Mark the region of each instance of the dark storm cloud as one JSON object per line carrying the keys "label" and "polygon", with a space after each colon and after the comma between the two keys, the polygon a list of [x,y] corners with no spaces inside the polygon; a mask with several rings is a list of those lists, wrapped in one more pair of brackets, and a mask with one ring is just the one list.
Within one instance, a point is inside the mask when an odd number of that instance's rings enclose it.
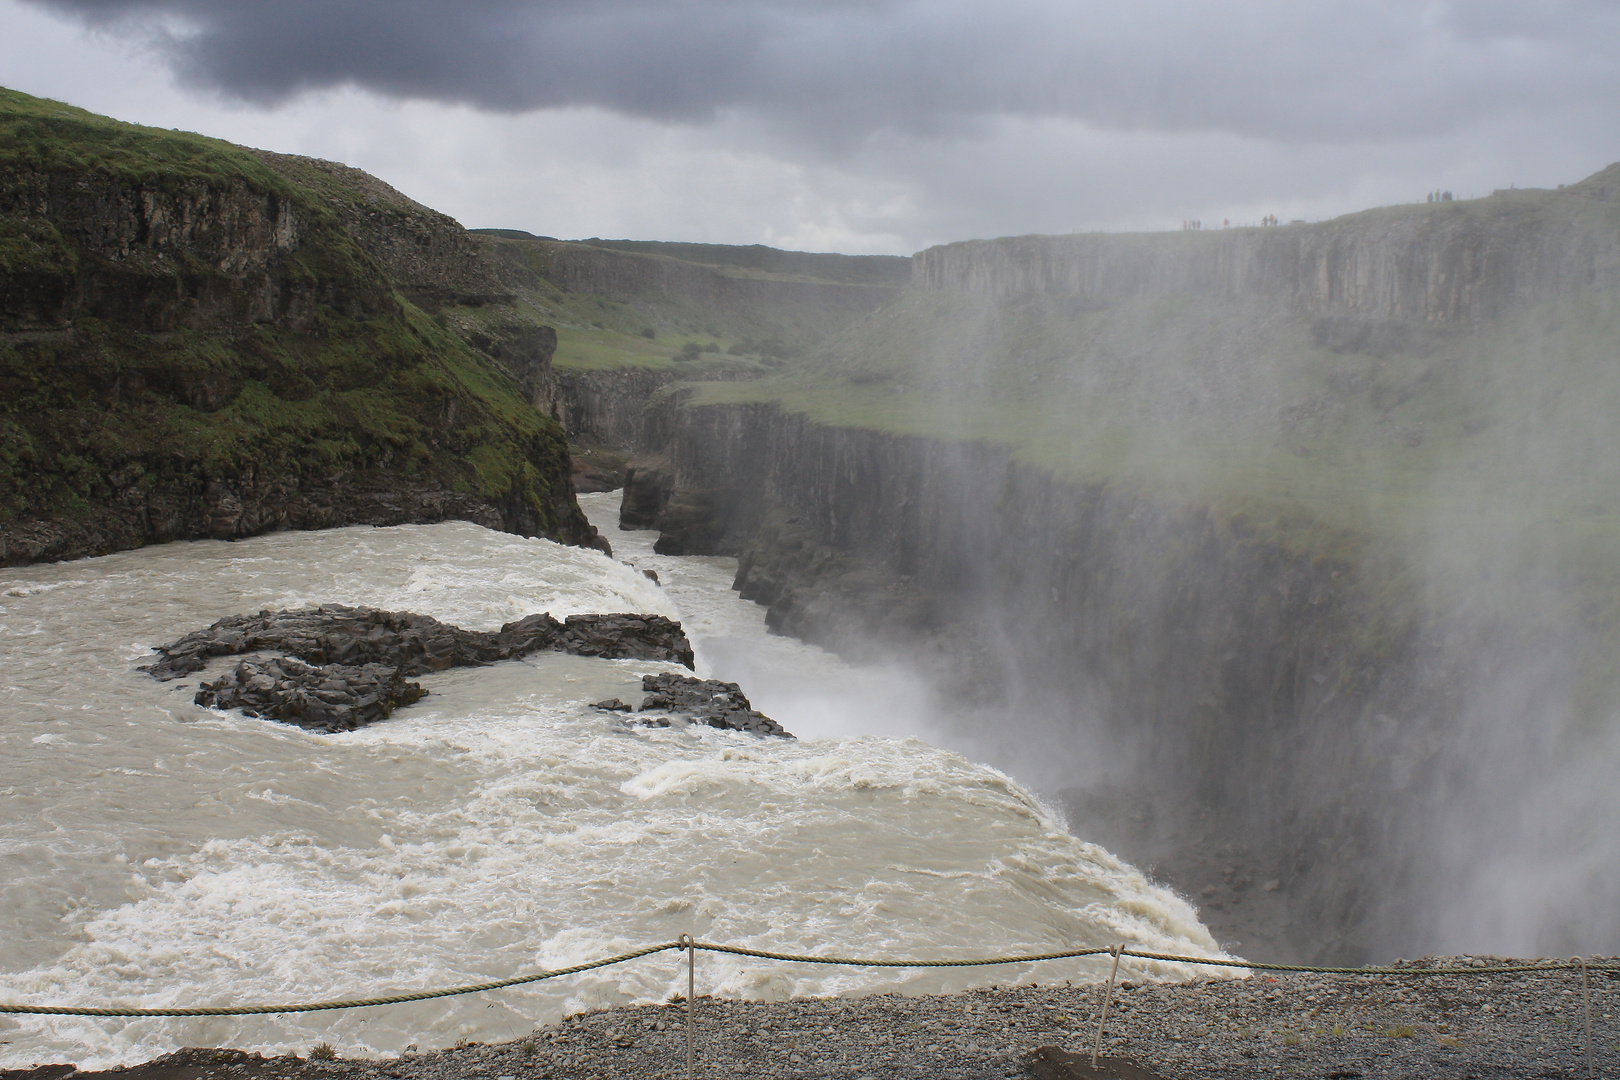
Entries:
{"label": "dark storm cloud", "polygon": [[276,0],[32,0],[41,6],[137,36],[164,50],[182,78],[252,101],[273,104],[306,91],[351,84],[393,97],[435,100],[506,112],[586,105],[657,120],[701,120],[732,108],[847,141],[884,128],[918,132],[946,130],[992,116],[1060,117],[1123,130],[1220,131],[1289,141],[1421,137],[1508,114],[1620,99],[1620,9],[1602,0],[1473,0],[1458,3],[1358,0],[1247,2],[1010,0]]}

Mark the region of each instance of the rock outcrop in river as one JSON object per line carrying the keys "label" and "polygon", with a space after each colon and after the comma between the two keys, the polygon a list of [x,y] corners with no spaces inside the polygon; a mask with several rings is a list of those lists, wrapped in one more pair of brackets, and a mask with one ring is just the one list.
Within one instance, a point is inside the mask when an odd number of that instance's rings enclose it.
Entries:
{"label": "rock outcrop in river", "polygon": [[163,682],[201,671],[211,657],[275,652],[282,658],[242,660],[229,675],[202,686],[195,700],[200,706],[230,708],[324,732],[348,730],[386,718],[395,709],[420,699],[427,691],[407,678],[459,666],[481,666],[546,650],[603,658],[674,662],[693,667],[693,651],[679,623],[659,615],[613,614],[572,615],[560,622],[545,612],[531,615],[492,632],[465,630],[424,615],[332,604],[310,609],[229,617],[157,649],[163,658],[144,669]]}
{"label": "rock outcrop in river", "polygon": [[[780,737],[795,738],[778,723],[753,708],[738,684],[667,673],[643,675],[642,683],[645,694],[638,713],[660,714],[651,719],[641,718],[642,722],[665,727],[670,725],[669,715],[682,716],[693,722],[717,728]],[[595,703],[594,707],[610,712],[631,713],[631,706],[615,698]]]}

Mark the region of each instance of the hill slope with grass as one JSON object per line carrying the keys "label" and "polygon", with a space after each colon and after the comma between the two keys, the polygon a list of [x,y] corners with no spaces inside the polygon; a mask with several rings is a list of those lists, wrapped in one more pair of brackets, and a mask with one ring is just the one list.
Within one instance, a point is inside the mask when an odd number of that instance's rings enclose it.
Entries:
{"label": "hill slope with grass", "polygon": [[[560,421],[568,434],[581,489],[600,490],[620,485],[628,457],[656,441],[659,410],[648,406],[654,397],[683,396],[688,385],[749,380],[786,370],[814,351],[821,341],[895,298],[910,274],[909,259],[794,252],[761,247],[622,241],[561,241],[505,228],[463,234],[482,246],[473,262],[440,240],[415,246],[437,250],[447,267],[435,277],[461,280],[463,296],[447,296],[439,313],[458,334],[504,364],[533,353],[537,332],[545,336],[544,374],[532,382],[535,403]],[[482,266],[487,284],[475,288],[466,271]]]}
{"label": "hill slope with grass", "polygon": [[363,173],[336,164],[256,152],[201,136],[122,123],[58,103],[0,90],[0,564],[85,556],[174,538],[235,538],[275,529],[464,518],[511,531],[579,543],[595,540],[574,500],[563,433],[531,400],[550,353],[537,326],[502,361],[465,340],[434,307],[501,300],[502,277],[478,239]]}

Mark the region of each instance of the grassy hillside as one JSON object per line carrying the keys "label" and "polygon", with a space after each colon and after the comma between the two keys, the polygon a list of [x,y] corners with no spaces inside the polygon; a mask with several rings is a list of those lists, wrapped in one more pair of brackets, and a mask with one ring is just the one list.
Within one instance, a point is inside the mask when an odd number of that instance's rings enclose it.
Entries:
{"label": "grassy hillside", "polygon": [[[453,331],[406,300],[333,209],[337,182],[322,173],[320,185],[281,174],[251,151],[197,135],[139,127],[10,91],[0,91],[0,525],[88,520],[112,511],[142,516],[159,500],[184,519],[213,484],[246,492],[350,478],[388,479],[473,496],[496,508],[509,527],[574,540],[584,525],[568,491],[566,450],[557,426],[522,399],[508,376]],[[156,524],[146,538],[170,538]]]}
{"label": "grassy hillside", "polygon": [[756,244],[744,246],[693,243],[591,239],[579,241],[587,245],[625,251],[662,255],[690,262],[744,270],[762,276],[853,284],[902,286],[910,280],[910,258],[900,256],[855,256],[832,253],[816,253],[782,250]]}
{"label": "grassy hillside", "polygon": [[[805,355],[830,333],[887,297],[905,278],[910,260],[791,252],[761,247],[621,241],[559,241],[510,230],[476,230],[505,270],[512,294],[506,303],[459,306],[445,314],[469,336],[500,334],[502,326],[538,322],[555,327],[559,338],[554,364],[563,370],[600,370],[628,367],[677,370],[694,378],[747,377],[767,373]],[[611,256],[599,277],[561,270],[597,248]],[[821,292],[871,297],[858,311],[826,303]]]}
{"label": "grassy hillside", "polygon": [[784,342],[768,311],[751,321],[724,318],[692,300],[635,297],[617,294],[563,292],[545,277],[545,253],[520,242],[502,242],[524,269],[511,300],[503,304],[445,307],[441,313],[457,331],[468,338],[497,337],[514,326],[547,325],[556,329],[558,341],[552,364],[560,370],[608,370],[628,367],[678,371],[698,380],[720,371],[755,376],[780,367],[787,358],[804,354],[803,344]]}

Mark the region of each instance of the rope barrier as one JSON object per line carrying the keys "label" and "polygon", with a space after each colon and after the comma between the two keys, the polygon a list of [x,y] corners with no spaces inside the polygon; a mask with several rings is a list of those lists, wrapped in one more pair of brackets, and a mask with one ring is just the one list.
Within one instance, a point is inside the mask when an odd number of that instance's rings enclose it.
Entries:
{"label": "rope barrier", "polygon": [[1100,947],[1058,952],[1001,957],[952,960],[891,960],[851,958],[810,954],[791,954],[698,942],[693,946],[700,951],[737,955],[790,962],[889,968],[970,967],[1043,961],[1109,954],[1111,947]]}
{"label": "rope barrier", "polygon": [[676,941],[646,947],[613,957],[549,971],[502,980],[436,990],[372,998],[299,1004],[163,1008],[113,1008],[0,1004],[0,1014],[69,1015],[105,1017],[195,1017],[295,1013],[367,1007],[404,1003],[477,993],[547,980],[622,963],[648,955],[683,947]]}
{"label": "rope barrier", "polygon": [[798,963],[885,968],[957,968],[995,966],[1109,955],[1119,958],[1130,957],[1171,963],[1268,971],[1374,976],[1490,975],[1581,970],[1584,988],[1587,971],[1620,971],[1620,961],[1595,962],[1584,959],[1458,967],[1341,967],[1281,964],[1177,955],[1137,950],[1121,945],[985,958],[955,959],[880,959],[785,953],[697,941],[684,934],[679,940],[651,945],[611,957],[567,967],[496,981],[389,996],[309,1003],[153,1008],[50,1006],[0,1003],[0,1014],[67,1015],[102,1017],[194,1017],[296,1013],[390,1005],[485,992],[548,980],[623,963],[665,951],[687,952],[690,972],[697,951]]}
{"label": "rope barrier", "polygon": [[991,966],[1110,955],[1112,959],[1092,1054],[1092,1067],[1096,1068],[1120,960],[1127,956],[1170,963],[1264,971],[1362,976],[1463,976],[1580,970],[1585,1020],[1585,1052],[1589,1078],[1594,1076],[1590,982],[1590,970],[1620,971],[1620,961],[1594,962],[1579,956],[1571,960],[1458,967],[1385,966],[1343,967],[1280,964],[1186,956],[1130,949],[1126,944],[1034,954],[953,960],[875,959],[786,953],[701,942],[684,933],[678,940],[651,945],[612,957],[508,979],[428,991],[360,999],[307,1003],[213,1007],[125,1008],[0,1004],[0,1014],[57,1015],[104,1017],[197,1017],[297,1013],[391,1005],[492,991],[590,971],[673,950],[686,953],[688,984],[685,1006],[687,1078],[693,1080],[695,1064],[695,958],[698,951],[796,963],[885,968],[959,968]]}

